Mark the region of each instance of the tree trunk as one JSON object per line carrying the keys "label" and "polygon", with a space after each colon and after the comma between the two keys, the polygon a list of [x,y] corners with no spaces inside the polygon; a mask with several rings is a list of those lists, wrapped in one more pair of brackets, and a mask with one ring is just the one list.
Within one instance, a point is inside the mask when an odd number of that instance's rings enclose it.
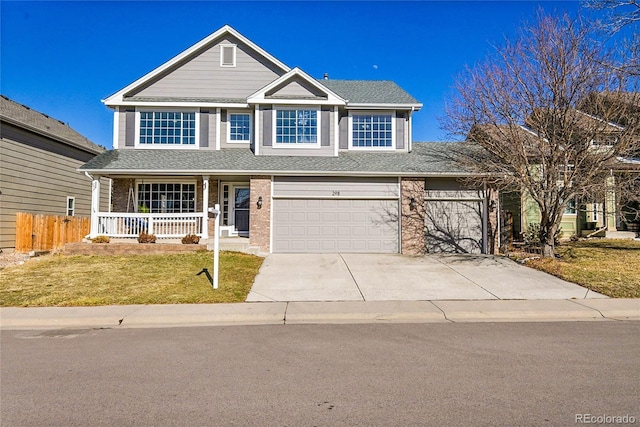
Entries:
{"label": "tree trunk", "polygon": [[557,228],[557,225],[547,217],[544,214],[542,220],[540,224],[540,232],[539,237],[540,241],[541,255],[546,258],[555,258],[555,236]]}

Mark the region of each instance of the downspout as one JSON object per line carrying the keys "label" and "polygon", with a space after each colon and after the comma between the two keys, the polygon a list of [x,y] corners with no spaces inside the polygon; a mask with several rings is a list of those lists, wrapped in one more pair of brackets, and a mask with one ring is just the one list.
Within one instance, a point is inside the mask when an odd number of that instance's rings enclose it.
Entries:
{"label": "downspout", "polygon": [[90,231],[89,238],[94,238],[97,236],[98,226],[98,217],[100,198],[100,184],[99,179],[97,179],[89,173],[85,171],[85,176],[92,180],[91,201],[91,214]]}

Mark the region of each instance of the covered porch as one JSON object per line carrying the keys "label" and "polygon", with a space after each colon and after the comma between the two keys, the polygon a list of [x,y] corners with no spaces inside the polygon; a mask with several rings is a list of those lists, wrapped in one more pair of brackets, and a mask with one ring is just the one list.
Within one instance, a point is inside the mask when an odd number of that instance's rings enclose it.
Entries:
{"label": "covered porch", "polygon": [[213,236],[213,216],[208,210],[220,203],[220,237],[249,237],[251,202],[250,176],[213,177],[208,175],[176,176],[121,176],[108,175],[113,181],[108,213],[98,209],[101,191],[100,176],[92,175],[92,198],[90,238],[105,236],[118,239],[135,239],[142,233],[153,234],[159,239],[172,240],[179,239],[190,234],[196,235],[205,240]]}

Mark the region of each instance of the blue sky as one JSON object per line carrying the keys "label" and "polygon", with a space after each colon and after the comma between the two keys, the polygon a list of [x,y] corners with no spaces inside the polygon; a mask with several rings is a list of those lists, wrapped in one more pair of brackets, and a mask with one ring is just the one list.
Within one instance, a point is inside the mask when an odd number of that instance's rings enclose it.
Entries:
{"label": "blue sky", "polygon": [[475,2],[452,1],[298,2],[210,2],[128,1],[16,2],[3,0],[0,4],[0,91],[7,97],[66,123],[96,143],[111,149],[112,144],[113,114],[100,101],[163,63],[227,23],[290,67],[297,66],[314,77],[321,78],[326,71],[334,79],[368,79],[393,80],[424,104],[423,109],[414,115],[414,141],[436,141],[447,140],[438,123],[455,77],[464,67],[479,61],[506,37],[513,36],[521,22],[533,20],[539,6],[549,13],[576,13],[580,7],[578,2],[481,1]]}

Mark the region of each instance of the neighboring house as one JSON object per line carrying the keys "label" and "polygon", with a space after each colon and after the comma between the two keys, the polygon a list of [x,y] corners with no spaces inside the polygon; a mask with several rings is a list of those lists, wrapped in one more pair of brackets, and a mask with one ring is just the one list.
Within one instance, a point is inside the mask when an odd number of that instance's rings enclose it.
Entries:
{"label": "neighboring house", "polygon": [[[439,159],[437,154],[449,148],[448,144],[412,143],[412,116],[422,105],[392,81],[373,81],[315,79],[298,68],[290,68],[227,25],[103,101],[114,113],[114,150],[102,154],[80,168],[94,177],[94,200],[100,195],[99,177],[113,178],[113,211],[94,211],[91,236],[134,237],[144,230],[163,239],[193,233],[209,239],[213,232],[213,221],[208,209],[219,203],[221,211],[221,232],[223,236],[248,236],[251,244],[266,252],[357,252],[422,253],[426,251],[478,252],[487,250],[488,210],[484,192],[464,190],[456,180],[465,174]],[[432,217],[424,213],[445,210],[448,215]]]}
{"label": "neighboring house", "polygon": [[[571,200],[564,211],[560,227],[560,238],[568,239],[573,236],[582,237],[588,236],[605,237],[607,232],[626,231],[632,231],[637,232],[640,221],[638,200],[625,205],[620,202],[620,198],[614,189],[614,184],[621,174],[634,174],[638,176],[638,185],[640,185],[640,153],[632,153],[633,157],[617,158],[615,164],[611,164],[611,173],[606,179],[607,188],[612,189],[598,198],[586,200]],[[536,203],[526,192],[501,193],[501,207],[512,215],[513,235],[514,240],[520,240],[533,224],[540,224],[540,211]],[[588,108],[588,103],[583,103],[582,110],[576,110],[575,114],[580,118],[578,122],[583,123],[585,129],[595,128],[594,122],[600,123],[601,131],[599,135],[599,140],[592,140],[588,141],[593,150],[604,150],[616,143],[618,135],[625,130],[625,118],[620,118],[619,123],[606,122],[597,116],[597,111],[582,111]],[[534,138],[539,138],[533,129],[535,118],[529,117],[520,131],[524,141],[527,134]],[[593,96],[606,96],[601,93]],[[639,105],[636,112],[640,112]]]}
{"label": "neighboring house", "polygon": [[[23,212],[39,214],[79,216],[89,216],[91,212],[91,193],[90,180],[76,169],[105,150],[78,133],[62,122],[0,95],[0,157],[2,165],[0,171],[0,249],[15,249],[16,229],[16,212]],[[109,198],[108,179],[104,178],[103,185],[107,187],[100,200],[100,210],[108,209]]]}

